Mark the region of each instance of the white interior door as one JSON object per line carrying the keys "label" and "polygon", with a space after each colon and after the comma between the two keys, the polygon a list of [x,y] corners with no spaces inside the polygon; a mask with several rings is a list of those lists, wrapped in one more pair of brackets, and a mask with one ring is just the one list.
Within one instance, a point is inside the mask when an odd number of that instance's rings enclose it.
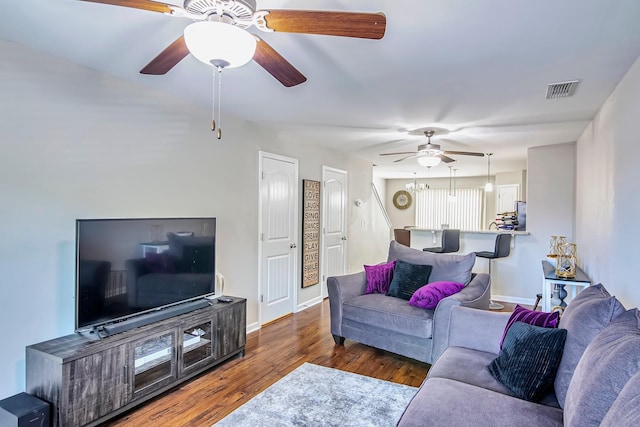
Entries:
{"label": "white interior door", "polygon": [[347,238],[346,222],[347,196],[347,171],[331,168],[324,166],[323,171],[323,180],[322,197],[323,213],[322,217],[323,225],[323,260],[322,297],[328,296],[326,285],[326,277],[346,274]]}
{"label": "white interior door", "polygon": [[260,152],[261,171],[260,200],[260,246],[261,250],[260,261],[260,323],[264,324],[295,311],[296,301],[297,242],[298,218],[298,164],[297,160]]}
{"label": "white interior door", "polygon": [[507,212],[511,212],[515,210],[515,203],[519,198],[519,184],[512,184],[510,185],[501,185],[497,186],[497,214]]}

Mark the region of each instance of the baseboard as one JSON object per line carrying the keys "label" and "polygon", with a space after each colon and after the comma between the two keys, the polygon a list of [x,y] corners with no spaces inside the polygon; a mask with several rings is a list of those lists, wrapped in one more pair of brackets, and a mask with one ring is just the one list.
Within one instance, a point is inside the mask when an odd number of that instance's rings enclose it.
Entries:
{"label": "baseboard", "polygon": [[312,299],[304,303],[297,306],[296,311],[297,312],[303,311],[304,310],[312,306],[322,303],[323,299],[320,295],[317,297]]}
{"label": "baseboard", "polygon": [[247,333],[255,332],[261,328],[259,323],[257,322],[253,322],[255,323],[248,324],[246,330]]}
{"label": "baseboard", "polygon": [[532,306],[536,303],[534,298],[524,298],[511,296],[499,295],[492,295],[490,300],[497,301],[511,303],[523,305],[528,305]]}

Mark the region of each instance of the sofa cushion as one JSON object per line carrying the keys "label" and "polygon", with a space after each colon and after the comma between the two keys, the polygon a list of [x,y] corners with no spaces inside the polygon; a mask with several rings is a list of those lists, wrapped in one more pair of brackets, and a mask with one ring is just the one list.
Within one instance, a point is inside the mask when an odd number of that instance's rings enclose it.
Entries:
{"label": "sofa cushion", "polygon": [[488,365],[488,369],[492,376],[513,391],[517,397],[527,400],[537,402],[546,394],[553,384],[564,346],[566,335],[566,330],[545,328],[521,322],[515,322],[508,330],[500,354]]}
{"label": "sofa cushion", "polygon": [[396,260],[393,275],[388,291],[385,295],[408,300],[411,298],[415,291],[423,286],[428,282],[432,267],[429,265],[423,265],[413,264],[399,260]]}
{"label": "sofa cushion", "polygon": [[400,260],[414,264],[427,265],[432,265],[432,270],[429,278],[429,282],[444,281],[450,281],[459,282],[467,285],[471,279],[471,272],[476,258],[475,253],[472,252],[466,255],[432,253],[407,247],[400,244],[395,241],[391,241],[389,249],[388,261],[396,260]]}
{"label": "sofa cushion", "polygon": [[580,292],[568,305],[559,323],[559,328],[567,329],[567,337],[563,354],[557,374],[554,386],[560,407],[564,407],[567,391],[576,366],[588,344],[614,317],[624,312],[624,308],[617,299],[609,294],[602,284],[598,284],[589,287]]}
{"label": "sofa cushion", "polygon": [[387,263],[383,263],[371,266],[369,265],[364,265],[364,267],[366,278],[366,286],[365,293],[367,294],[376,293],[387,294],[393,275],[395,265],[395,261]]}
{"label": "sofa cushion", "polygon": [[517,304],[509,319],[502,336],[500,343],[500,348],[501,348],[508,330],[514,323],[518,321],[546,328],[556,328],[559,321],[559,313],[557,312],[546,313],[527,309]]}
{"label": "sofa cushion", "polygon": [[575,370],[574,374],[568,389],[565,404],[565,425],[579,427],[596,426],[600,424],[627,382],[638,373],[640,366],[640,311],[633,309],[618,316],[595,337],[587,347]]}
{"label": "sofa cushion", "polygon": [[[461,347],[449,347],[440,356],[437,361],[430,369],[428,373],[428,378],[445,378],[476,386],[503,394],[516,397],[514,392],[494,378],[487,369],[487,365],[497,356],[495,353],[482,351]],[[558,406],[553,388],[550,388],[540,401],[539,403],[557,408]]]}
{"label": "sofa cushion", "polygon": [[423,286],[413,293],[409,301],[409,304],[424,309],[435,309],[439,301],[458,292],[464,288],[464,284],[456,282],[444,281],[433,282]]}
{"label": "sofa cushion", "polygon": [[380,328],[420,338],[431,338],[432,332],[433,311],[420,309],[409,305],[406,300],[390,297],[380,294],[366,294],[349,299],[343,303],[343,319],[353,321],[367,325],[372,328]]}
{"label": "sofa cushion", "polygon": [[631,378],[623,388],[616,399],[600,425],[602,427],[637,427],[640,423],[640,371]]}
{"label": "sofa cushion", "polygon": [[398,423],[398,427],[449,426],[463,427],[492,426],[541,426],[550,427],[563,425],[562,413],[560,409],[542,405],[453,380],[441,378],[429,378],[422,385],[406,409]]}

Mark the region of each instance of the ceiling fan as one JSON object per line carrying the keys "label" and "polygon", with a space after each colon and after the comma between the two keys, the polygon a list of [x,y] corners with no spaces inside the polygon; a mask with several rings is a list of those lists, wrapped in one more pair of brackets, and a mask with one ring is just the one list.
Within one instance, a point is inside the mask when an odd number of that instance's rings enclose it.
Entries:
{"label": "ceiling fan", "polygon": [[[79,0],[133,8],[162,13],[172,16],[188,18],[196,22],[185,29],[185,33],[173,42],[139,72],[145,74],[160,75],[168,72],[190,53],[202,61],[219,68],[243,65],[252,59],[256,62],[286,87],[294,86],[307,81],[306,77],[268,44],[257,36],[247,31],[251,26],[266,32],[281,32],[300,33],[372,39],[380,39],[384,36],[386,27],[386,16],[382,13],[368,13],[325,11],[287,10],[283,9],[269,10],[256,10],[256,0],[184,0],[183,7],[150,0]],[[234,31],[249,34],[242,37],[255,40],[255,50],[240,64],[231,64],[227,61],[202,60],[185,39],[190,26],[194,33],[200,22],[215,22],[224,24],[225,30],[234,27]],[[217,41],[224,45],[228,42],[220,36]],[[205,40],[209,45],[217,40]]]}
{"label": "ceiling fan", "polygon": [[404,155],[406,156],[393,161],[395,162],[400,162],[415,157],[422,166],[430,167],[438,165],[441,161],[447,163],[456,161],[446,155],[461,155],[483,157],[484,153],[460,151],[447,151],[441,150],[440,145],[431,143],[431,138],[435,132],[434,130],[426,130],[424,133],[428,140],[427,144],[422,144],[418,146],[418,150],[414,152],[381,153],[380,156],[400,155]]}

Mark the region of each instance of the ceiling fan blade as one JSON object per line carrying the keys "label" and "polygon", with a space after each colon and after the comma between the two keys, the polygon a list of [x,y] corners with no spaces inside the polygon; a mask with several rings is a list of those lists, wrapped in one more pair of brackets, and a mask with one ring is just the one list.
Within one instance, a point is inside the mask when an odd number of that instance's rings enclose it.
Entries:
{"label": "ceiling fan blade", "polygon": [[436,156],[439,157],[445,163],[450,163],[455,161],[455,160],[451,158],[444,155],[445,154],[441,154]]}
{"label": "ceiling fan blade", "polygon": [[396,152],[394,153],[382,153],[378,155],[382,156],[397,155],[403,155],[412,154],[417,155],[417,153],[415,152]]}
{"label": "ceiling fan blade", "polygon": [[470,156],[483,157],[484,155],[484,153],[471,152],[459,151],[448,151],[448,150],[443,152],[444,154],[457,155],[466,155]]}
{"label": "ceiling fan blade", "polygon": [[149,0],[79,0],[81,1],[99,3],[127,7],[144,10],[163,13],[172,13],[171,8],[166,4],[153,1]]}
{"label": "ceiling fan blade", "polygon": [[384,36],[386,28],[386,16],[382,13],[368,13],[346,12],[291,10],[269,10],[265,18],[267,27],[277,32],[283,32],[328,35],[372,39],[380,39]]}
{"label": "ceiling fan blade", "polygon": [[165,74],[170,70],[190,53],[187,47],[183,36],[181,36],[167,47],[139,72],[142,74],[159,75]]}
{"label": "ceiling fan blade", "polygon": [[394,160],[394,163],[400,162],[405,160],[408,159],[415,157],[419,154],[416,153],[412,153],[414,154],[398,159]]}
{"label": "ceiling fan blade", "polygon": [[252,59],[255,61],[286,87],[291,87],[305,82],[307,78],[275,50],[265,41],[256,36],[257,40],[257,44],[255,53]]}

